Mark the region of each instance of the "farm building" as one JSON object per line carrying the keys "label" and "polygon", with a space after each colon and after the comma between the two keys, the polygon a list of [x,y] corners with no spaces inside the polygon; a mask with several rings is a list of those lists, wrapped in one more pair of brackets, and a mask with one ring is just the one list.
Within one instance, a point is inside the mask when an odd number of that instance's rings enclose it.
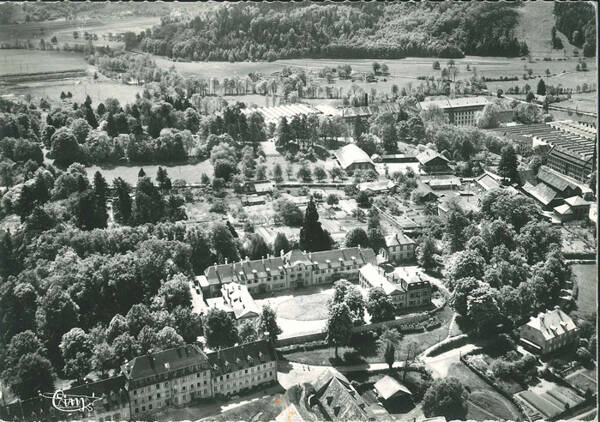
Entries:
{"label": "farm building", "polygon": [[539,182],[541,182],[550,187],[560,194],[565,198],[582,194],[582,188],[577,184],[570,181],[562,175],[548,167],[541,166],[536,176]]}
{"label": "farm building", "polygon": [[494,177],[490,174],[488,173],[484,173],[475,180],[482,190],[487,191],[488,191],[500,188],[501,186],[498,179]]}
{"label": "farm building", "polygon": [[457,189],[461,187],[461,182],[460,178],[456,177],[446,177],[442,178],[437,178],[428,180],[424,182],[426,184],[434,190],[450,190]]}
{"label": "farm building", "polygon": [[567,204],[563,204],[556,207],[554,207],[553,211],[554,215],[561,223],[567,221],[569,221],[573,219],[573,210]]}
{"label": "farm building", "polygon": [[449,161],[446,157],[428,148],[422,152],[417,155],[417,159],[419,163],[419,169],[423,172],[427,174],[440,174],[449,173],[452,171],[448,165]]}
{"label": "farm building", "polygon": [[559,193],[543,183],[538,183],[537,185],[533,185],[527,182],[522,186],[523,192],[538,202],[544,209],[549,210],[561,204],[563,200]]}
{"label": "farm building", "polygon": [[529,322],[524,325],[520,328],[520,340],[523,345],[536,353],[545,354],[556,350],[574,342],[578,336],[578,328],[570,317],[557,306],[554,309],[539,313],[536,317],[531,317]]}
{"label": "farm building", "polygon": [[400,105],[396,103],[385,103],[383,104],[366,106],[356,107],[349,107],[341,109],[341,116],[345,119],[350,120],[358,118],[367,118],[374,114],[382,113],[386,112],[395,113],[399,113],[401,109]]}
{"label": "farm building", "polygon": [[476,113],[483,110],[484,107],[489,103],[486,98],[478,96],[479,97],[446,98],[421,102],[419,104],[421,110],[428,110],[434,107],[437,107],[444,111],[448,116],[450,123],[460,126],[476,126]]}
{"label": "farm building", "polygon": [[590,202],[585,200],[579,196],[573,196],[564,200],[565,204],[570,208],[573,214],[573,218],[578,220],[587,218],[589,214],[590,206]]}
{"label": "farm building", "polygon": [[426,202],[433,201],[437,200],[438,196],[432,189],[429,185],[418,181],[417,187],[413,191],[413,195],[415,199],[422,202]]}
{"label": "farm building", "polygon": [[342,168],[346,171],[352,172],[356,170],[374,170],[375,166],[371,159],[364,151],[354,144],[349,144],[334,152],[335,157]]}
{"label": "farm building", "polygon": [[401,397],[412,396],[411,392],[406,386],[402,384],[394,378],[388,375],[386,375],[374,384],[374,388],[378,395],[380,397],[384,400],[389,400],[393,398]]}

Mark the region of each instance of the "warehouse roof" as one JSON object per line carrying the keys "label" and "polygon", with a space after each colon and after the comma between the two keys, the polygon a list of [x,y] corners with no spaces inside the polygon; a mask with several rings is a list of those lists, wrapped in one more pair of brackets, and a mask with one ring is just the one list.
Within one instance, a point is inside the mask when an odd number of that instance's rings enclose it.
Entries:
{"label": "warehouse roof", "polygon": [[334,153],[341,166],[345,169],[353,164],[364,163],[368,163],[374,165],[372,161],[366,152],[365,152],[355,144],[349,144],[339,149]]}

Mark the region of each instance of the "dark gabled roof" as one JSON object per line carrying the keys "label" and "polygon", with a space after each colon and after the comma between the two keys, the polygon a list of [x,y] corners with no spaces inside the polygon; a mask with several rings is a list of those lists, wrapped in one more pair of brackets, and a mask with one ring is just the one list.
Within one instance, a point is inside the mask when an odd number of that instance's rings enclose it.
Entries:
{"label": "dark gabled roof", "polygon": [[276,360],[276,355],[274,350],[266,340],[260,340],[258,341],[236,346],[208,353],[207,356],[210,367],[213,372],[222,374],[231,372],[268,362]]}
{"label": "dark gabled roof", "polygon": [[560,192],[563,192],[568,189],[575,190],[579,190],[578,186],[570,182],[564,178],[553,172],[545,166],[541,166],[536,177],[542,182],[556,190]]}
{"label": "dark gabled roof", "polygon": [[374,420],[374,415],[368,407],[366,403],[358,393],[345,378],[331,373],[328,370],[323,377],[324,383],[320,382],[321,388],[319,389],[315,388],[321,405],[332,421],[355,421]]}
{"label": "dark gabled roof", "polygon": [[122,366],[122,371],[128,379],[140,379],[165,373],[192,365],[204,363],[207,361],[207,357],[197,345],[189,345],[189,344],[155,353],[151,353],[136,357]]}
{"label": "dark gabled roof", "polygon": [[105,412],[116,407],[121,407],[123,404],[128,403],[128,393],[125,387],[126,379],[122,374],[118,376],[95,382],[80,385],[69,389],[65,391],[65,394],[70,395],[80,395],[100,397],[102,398],[94,403],[94,408],[98,409],[102,408]]}
{"label": "dark gabled roof", "polygon": [[556,199],[560,199],[559,194],[551,188],[543,183],[539,183],[534,186],[527,182],[521,187],[525,192],[541,203],[546,206]]}
{"label": "dark gabled roof", "polygon": [[449,161],[448,159],[435,151],[432,150],[428,148],[423,151],[423,152],[419,153],[416,157],[420,164],[425,165],[435,160],[442,160],[446,165]]}

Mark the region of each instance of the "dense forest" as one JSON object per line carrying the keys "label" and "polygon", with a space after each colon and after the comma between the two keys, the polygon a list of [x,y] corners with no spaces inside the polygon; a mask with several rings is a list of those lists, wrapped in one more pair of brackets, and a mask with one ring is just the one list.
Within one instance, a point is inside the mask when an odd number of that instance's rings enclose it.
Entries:
{"label": "dense forest", "polygon": [[595,10],[591,3],[581,2],[576,3],[570,2],[567,3],[557,2],[554,5],[554,14],[556,18],[556,28],[565,35],[566,35],[572,44],[583,49],[583,54],[587,57],[595,57],[596,46]]}
{"label": "dense forest", "polygon": [[218,61],[271,60],[302,57],[353,58],[399,58],[410,55],[417,56],[462,57],[466,54],[508,56],[527,55],[528,49],[524,41],[516,39],[513,33],[518,17],[515,3],[472,3],[467,10],[457,3],[393,4],[368,3],[346,4],[313,4],[305,2],[291,5],[282,3],[249,4],[243,3],[229,5],[185,22],[163,17],[162,24],[140,35],[140,48],[148,52],[180,59]]}

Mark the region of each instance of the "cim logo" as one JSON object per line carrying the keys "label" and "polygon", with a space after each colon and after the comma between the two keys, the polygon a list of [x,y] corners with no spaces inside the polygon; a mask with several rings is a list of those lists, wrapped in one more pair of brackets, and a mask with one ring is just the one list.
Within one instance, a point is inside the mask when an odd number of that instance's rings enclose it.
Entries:
{"label": "cim logo", "polygon": [[75,412],[92,412],[94,409],[94,403],[103,397],[97,397],[93,392],[92,396],[78,395],[71,395],[65,394],[63,390],[58,390],[51,395],[47,393],[41,394],[39,395],[52,400],[52,404],[54,408],[62,412],[72,413]]}

